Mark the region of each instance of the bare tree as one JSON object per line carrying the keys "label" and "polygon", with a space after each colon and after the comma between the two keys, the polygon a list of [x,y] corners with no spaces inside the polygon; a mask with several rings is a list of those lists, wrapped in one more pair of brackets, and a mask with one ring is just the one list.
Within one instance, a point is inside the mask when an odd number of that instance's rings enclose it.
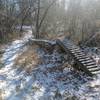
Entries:
{"label": "bare tree", "polygon": [[35,16],[36,20],[36,23],[35,27],[35,31],[36,29],[35,34],[33,33],[35,36],[35,38],[40,38],[40,29],[44,21],[44,19],[45,19],[50,8],[56,1],[57,0],[54,0],[49,4],[45,10],[43,15],[42,16],[40,20],[40,17],[41,13],[40,15],[41,11],[40,13],[41,5],[41,1],[39,0],[37,2],[37,9],[35,13],[36,18]]}

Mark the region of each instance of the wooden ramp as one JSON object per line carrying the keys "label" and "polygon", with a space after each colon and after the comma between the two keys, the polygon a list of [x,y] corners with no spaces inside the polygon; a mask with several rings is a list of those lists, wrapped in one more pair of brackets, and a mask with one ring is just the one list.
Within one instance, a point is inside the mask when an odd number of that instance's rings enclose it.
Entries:
{"label": "wooden ramp", "polygon": [[92,76],[100,73],[100,67],[96,65],[96,62],[91,58],[84,53],[85,52],[81,50],[80,47],[79,47],[75,45],[70,41],[66,39],[63,41],[62,41],[58,39],[57,38],[56,44],[57,42],[57,46],[58,44],[65,52],[70,54],[74,59],[79,68],[77,68],[83,71],[90,76]]}

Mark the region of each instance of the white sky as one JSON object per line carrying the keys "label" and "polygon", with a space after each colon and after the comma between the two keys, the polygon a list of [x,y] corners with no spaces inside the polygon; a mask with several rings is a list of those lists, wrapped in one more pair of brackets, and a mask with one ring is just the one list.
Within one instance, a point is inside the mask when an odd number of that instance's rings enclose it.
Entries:
{"label": "white sky", "polygon": [[[69,0],[65,0],[66,4],[65,10],[66,9],[67,11],[67,9],[68,5],[67,7]],[[59,2],[63,1],[64,0],[59,0]]]}

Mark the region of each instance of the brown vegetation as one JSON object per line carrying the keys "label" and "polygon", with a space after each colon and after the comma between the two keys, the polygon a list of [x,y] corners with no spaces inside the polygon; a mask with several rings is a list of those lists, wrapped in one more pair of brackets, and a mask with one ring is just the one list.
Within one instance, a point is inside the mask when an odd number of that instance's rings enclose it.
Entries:
{"label": "brown vegetation", "polygon": [[[17,66],[17,67],[22,69],[26,71],[27,73],[31,73],[32,69],[33,71],[35,67],[36,68],[39,63],[41,63],[41,61],[38,55],[35,50],[36,48],[35,44],[34,46],[30,47],[29,45],[29,48],[15,60],[16,64],[15,62],[15,66]],[[34,48],[35,48],[35,49],[34,50]]]}
{"label": "brown vegetation", "polygon": [[4,100],[2,98],[2,91],[0,89],[0,100]]}

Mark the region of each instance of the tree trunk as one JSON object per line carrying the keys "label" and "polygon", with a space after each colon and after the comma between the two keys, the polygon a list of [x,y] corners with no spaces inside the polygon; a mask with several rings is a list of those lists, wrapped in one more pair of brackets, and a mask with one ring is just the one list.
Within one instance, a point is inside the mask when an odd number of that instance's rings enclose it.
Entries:
{"label": "tree trunk", "polygon": [[37,13],[36,17],[37,15],[36,20],[36,32],[35,35],[36,33],[35,38],[38,39],[39,37],[39,21],[40,9],[40,0],[38,0],[38,3],[37,7],[38,5]]}

